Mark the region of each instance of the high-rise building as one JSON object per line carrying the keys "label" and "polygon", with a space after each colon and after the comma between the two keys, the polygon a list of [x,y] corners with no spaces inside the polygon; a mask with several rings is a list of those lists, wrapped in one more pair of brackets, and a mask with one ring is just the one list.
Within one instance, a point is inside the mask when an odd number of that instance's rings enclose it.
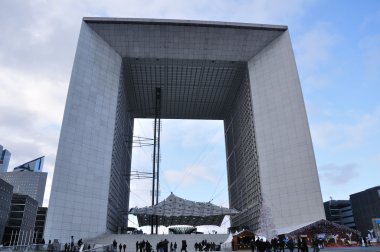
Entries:
{"label": "high-rise building", "polygon": [[13,194],[13,186],[1,179],[0,180],[0,241],[2,241],[3,236],[5,227],[8,219],[12,196]]}
{"label": "high-rise building", "polygon": [[36,219],[35,224],[35,231],[33,241],[34,244],[37,244],[41,242],[44,237],[44,233],[46,220],[48,208],[46,207],[38,207]]}
{"label": "high-rise building", "polygon": [[0,172],[7,172],[10,160],[11,154],[8,150],[3,148],[4,147],[0,145]]}
{"label": "high-rise building", "polygon": [[352,207],[351,206],[351,202],[348,200],[329,200],[331,201],[324,202],[324,206],[326,218],[328,220],[336,223],[342,225],[344,225],[350,228],[356,229],[355,221],[353,215]]}
{"label": "high-rise building", "polygon": [[30,197],[29,196],[15,193],[13,193],[9,215],[3,238],[3,245],[24,245],[31,244],[33,240],[34,231],[36,216],[37,214],[38,202]]}
{"label": "high-rise building", "polygon": [[4,180],[13,186],[13,192],[15,193],[24,194],[29,196],[37,201],[39,206],[42,206],[47,178],[47,172],[33,172],[26,170],[25,171],[11,172],[0,173],[0,178]]}
{"label": "high-rise building", "polygon": [[352,206],[353,214],[356,224],[357,229],[361,232],[363,236],[367,236],[369,230],[374,229],[374,219],[380,219],[380,186],[376,186],[354,194],[350,194],[350,201]]}
{"label": "high-rise building", "polygon": [[[231,218],[231,226],[246,226],[255,231],[259,228],[260,214],[264,206],[270,210],[275,229],[283,231],[292,226],[301,226],[325,218],[319,181],[307,117],[289,33],[287,26],[218,22],[109,18],[83,18],[65,109],[56,161],[45,234],[47,238],[92,237],[107,232],[115,232],[127,224],[125,216],[129,208],[129,185],[134,118],[153,118],[158,108],[162,119],[207,119],[224,120],[229,198],[230,207],[239,210],[240,214]],[[160,108],[156,107],[157,89],[161,90]]]}
{"label": "high-rise building", "polygon": [[26,171],[37,172],[41,172],[43,168],[44,160],[44,156],[37,158],[21,165],[14,168],[14,171]]}

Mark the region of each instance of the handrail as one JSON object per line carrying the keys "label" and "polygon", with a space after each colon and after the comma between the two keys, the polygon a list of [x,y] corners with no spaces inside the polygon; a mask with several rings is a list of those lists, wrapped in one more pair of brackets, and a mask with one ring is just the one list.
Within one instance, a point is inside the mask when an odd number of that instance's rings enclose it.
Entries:
{"label": "handrail", "polygon": [[30,249],[34,251],[47,251],[48,244],[30,244],[28,245],[18,245],[6,246],[0,247],[0,252],[10,252],[14,251],[25,252],[29,251]]}
{"label": "handrail", "polygon": [[[112,246],[114,245],[110,244],[106,244],[104,245],[103,245],[96,247],[88,249],[84,249],[83,244],[81,247],[82,251],[81,249],[80,252],[111,252],[113,251]],[[99,245],[101,244],[96,244]]]}

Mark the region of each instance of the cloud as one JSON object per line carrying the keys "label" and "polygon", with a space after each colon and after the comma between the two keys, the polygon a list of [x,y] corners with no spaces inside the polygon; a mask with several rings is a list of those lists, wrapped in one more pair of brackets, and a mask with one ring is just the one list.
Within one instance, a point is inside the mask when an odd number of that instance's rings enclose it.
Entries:
{"label": "cloud", "polygon": [[331,116],[331,120],[311,124],[310,126],[313,142],[317,147],[331,150],[335,152],[338,151],[343,151],[349,149],[358,149],[362,148],[362,145],[376,138],[377,131],[380,127],[380,107],[371,113],[363,113],[350,111],[346,112],[335,112],[336,117],[343,115],[347,116],[345,121],[340,120],[339,122],[334,121],[334,116]]}
{"label": "cloud", "polygon": [[368,15],[364,17],[362,22],[359,27],[361,31],[362,30],[363,31],[367,29],[373,31],[373,27],[379,26],[380,24],[380,10],[374,11],[377,11],[373,14]]}
{"label": "cloud", "polygon": [[313,90],[316,89],[322,89],[331,85],[333,77],[334,77],[340,74],[339,64],[335,63],[333,58],[334,52],[338,46],[338,42],[342,41],[341,36],[333,29],[331,24],[324,22],[320,22],[310,29],[307,30],[296,37],[295,42],[295,52],[298,68],[299,66],[303,85],[309,89]]}
{"label": "cloud", "polygon": [[322,184],[323,183],[327,183],[331,185],[343,185],[347,184],[356,177],[357,177],[359,173],[358,170],[358,166],[355,164],[346,164],[340,165],[332,163],[329,164],[321,165],[318,169]]}
{"label": "cloud", "polygon": [[165,178],[167,182],[171,184],[178,185],[180,184],[182,186],[190,187],[200,182],[212,183],[216,183],[216,177],[212,174],[210,170],[205,167],[201,165],[193,165],[185,168],[181,170],[175,169],[169,169],[165,170],[164,175]]}
{"label": "cloud", "polygon": [[376,162],[378,162],[380,166],[380,153],[378,153],[375,157]]}
{"label": "cloud", "polygon": [[366,74],[373,78],[377,78],[380,77],[380,44],[380,33],[369,36],[367,36],[363,38],[359,41],[359,46],[362,51],[362,58],[364,63],[366,67]]}
{"label": "cloud", "polygon": [[340,39],[339,35],[333,31],[330,24],[326,23],[318,23],[315,27],[308,30],[303,34],[296,39],[296,50],[298,53],[298,59],[301,65],[306,67],[310,70],[322,62],[328,61],[332,56],[332,51],[334,47]]}
{"label": "cloud", "polygon": [[183,148],[191,148],[198,147],[203,148],[203,146],[224,144],[224,130],[223,121],[209,120],[163,120],[163,125],[162,134],[165,139],[163,137],[163,145],[166,142],[176,142],[180,143]]}

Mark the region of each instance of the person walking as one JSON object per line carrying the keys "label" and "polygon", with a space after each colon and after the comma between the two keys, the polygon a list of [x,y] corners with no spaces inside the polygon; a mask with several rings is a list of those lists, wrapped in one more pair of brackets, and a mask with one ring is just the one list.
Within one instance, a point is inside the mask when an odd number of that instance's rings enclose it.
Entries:
{"label": "person walking", "polygon": [[126,244],[124,244],[123,247],[123,252],[127,251],[126,250]]}
{"label": "person walking", "polygon": [[308,252],[308,248],[307,239],[305,236],[303,239],[302,237],[301,246],[301,251],[304,252]]}
{"label": "person walking", "polygon": [[113,246],[112,251],[117,251],[117,244],[116,240],[113,240]]}
{"label": "person walking", "polygon": [[313,247],[313,252],[319,252],[319,242],[317,238],[317,236],[313,241],[312,243]]}
{"label": "person walking", "polygon": [[146,252],[151,252],[152,251],[152,247],[148,240],[147,240],[145,244],[145,248]]}
{"label": "person walking", "polygon": [[291,252],[293,252],[295,246],[294,242],[292,238],[290,238],[287,243],[287,246],[290,251]]}
{"label": "person walking", "polygon": [[278,241],[276,237],[271,240],[271,244],[273,249],[273,252],[277,252],[278,245]]}
{"label": "person walking", "polygon": [[122,252],[122,249],[123,247],[121,243],[119,245],[119,252]]}
{"label": "person walking", "polygon": [[298,237],[297,240],[297,252],[303,251],[302,250],[302,248],[301,250],[302,246],[302,245],[300,237]]}
{"label": "person walking", "polygon": [[252,239],[250,244],[251,252],[254,252],[255,250],[255,241],[256,240]]}
{"label": "person walking", "polygon": [[285,252],[285,240],[283,239],[279,239],[278,243],[279,245],[279,252]]}

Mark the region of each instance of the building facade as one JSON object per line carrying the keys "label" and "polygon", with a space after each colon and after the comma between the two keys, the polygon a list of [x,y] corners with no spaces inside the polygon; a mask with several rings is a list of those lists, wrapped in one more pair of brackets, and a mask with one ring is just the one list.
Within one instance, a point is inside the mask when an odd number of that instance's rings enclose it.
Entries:
{"label": "building facade", "polygon": [[2,241],[4,230],[5,229],[9,214],[13,192],[13,186],[1,179],[0,180],[0,240]]}
{"label": "building facade", "polygon": [[0,173],[0,178],[13,186],[13,192],[15,193],[28,195],[37,201],[39,206],[42,206],[43,202],[44,195],[47,177],[47,173],[45,172],[17,171],[19,172],[12,172]]}
{"label": "building facade", "polygon": [[46,207],[38,207],[37,212],[35,223],[33,243],[36,244],[37,244],[41,243],[44,238],[44,233],[46,220],[48,208]]}
{"label": "building facade", "polygon": [[350,195],[350,199],[352,207],[353,213],[357,228],[362,234],[363,236],[367,236],[369,230],[374,229],[374,219],[380,219],[380,186],[375,186],[377,187],[370,188],[360,192]]}
{"label": "building facade", "polygon": [[37,172],[41,172],[43,168],[44,160],[45,157],[43,156],[38,158],[37,158],[21,165],[14,168],[14,171],[26,171]]}
{"label": "building facade", "polygon": [[380,218],[373,218],[372,221],[374,229],[374,232],[370,235],[378,238],[377,239],[379,242],[380,240]]}
{"label": "building facade", "polygon": [[0,145],[0,172],[7,172],[10,160],[11,154],[8,150],[3,148],[4,147]]}
{"label": "building facade", "polygon": [[325,217],[316,165],[307,117],[288,29],[284,26],[217,22],[139,19],[99,18],[83,18],[67,99],[57,154],[45,234],[48,239],[58,238],[65,242],[72,234],[76,237],[93,237],[106,232],[115,232],[127,223],[125,216],[129,208],[129,182],[134,118],[153,118],[155,109],[155,88],[161,88],[161,98],[160,116],[164,119],[207,119],[224,120],[230,206],[239,210],[242,214],[231,219],[231,226],[247,226],[253,230],[258,230],[260,212],[264,204],[270,209],[276,229],[310,223]]}
{"label": "building facade", "polygon": [[13,193],[9,215],[3,238],[3,245],[24,245],[31,244],[33,240],[34,230],[37,212],[38,206],[38,202],[29,196],[15,193]]}
{"label": "building facade", "polygon": [[356,229],[356,226],[351,205],[351,202],[348,200],[329,200],[331,201],[324,202],[324,206],[326,218],[328,220],[336,223],[342,225],[344,225],[350,228]]}

